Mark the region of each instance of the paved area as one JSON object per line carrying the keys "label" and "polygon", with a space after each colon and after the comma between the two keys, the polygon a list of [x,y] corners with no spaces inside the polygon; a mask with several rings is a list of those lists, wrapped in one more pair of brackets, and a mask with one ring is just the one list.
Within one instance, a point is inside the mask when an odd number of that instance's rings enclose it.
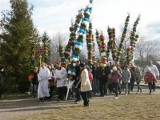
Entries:
{"label": "paved area", "polygon": [[[47,112],[45,111],[60,109],[66,107],[73,106],[81,104],[82,106],[82,102],[78,104],[75,104],[73,100],[70,100],[59,102],[55,100],[54,99],[50,101],[40,102],[35,98],[25,98],[27,99],[10,100],[0,100],[0,120],[13,120],[17,117],[31,115],[42,112]],[[112,97],[115,95],[108,95],[110,96],[100,97],[96,97],[96,96],[91,99],[91,102],[97,100],[103,99],[107,99],[108,97]],[[156,94],[160,94],[160,88],[159,88],[153,93]],[[143,89],[143,93],[149,94],[148,93],[148,89]],[[136,88],[135,90],[130,94],[135,94],[136,92]],[[123,95],[119,96],[121,97],[125,96]]]}
{"label": "paved area", "polygon": [[52,100],[51,101],[39,102],[37,99],[33,98],[26,98],[28,99],[11,100],[4,100],[0,101],[0,120],[12,120],[17,117],[19,116],[26,115],[32,115],[36,113],[43,112],[45,112],[49,110],[53,110],[60,109],[62,108],[71,106],[76,105],[74,102],[75,101],[67,101],[59,102]]}

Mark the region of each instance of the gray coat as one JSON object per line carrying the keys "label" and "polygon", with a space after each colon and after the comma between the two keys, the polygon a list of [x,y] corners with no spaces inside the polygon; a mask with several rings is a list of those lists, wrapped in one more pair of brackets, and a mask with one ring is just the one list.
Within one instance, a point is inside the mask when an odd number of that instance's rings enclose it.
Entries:
{"label": "gray coat", "polygon": [[129,69],[124,69],[122,72],[122,82],[125,83],[130,83],[131,75],[131,73]]}
{"label": "gray coat", "polygon": [[140,82],[143,76],[142,75],[142,71],[137,70],[135,76],[135,78],[136,82]]}

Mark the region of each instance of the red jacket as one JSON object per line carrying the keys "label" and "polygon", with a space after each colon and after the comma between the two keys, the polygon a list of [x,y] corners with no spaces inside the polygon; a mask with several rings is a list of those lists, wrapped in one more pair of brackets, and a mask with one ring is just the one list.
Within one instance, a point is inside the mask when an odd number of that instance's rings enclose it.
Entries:
{"label": "red jacket", "polygon": [[89,70],[88,72],[89,78],[91,85],[92,87],[93,75]]}
{"label": "red jacket", "polygon": [[144,77],[145,81],[145,82],[150,83],[154,83],[152,82],[157,80],[156,79],[154,75],[149,71],[147,71]]}

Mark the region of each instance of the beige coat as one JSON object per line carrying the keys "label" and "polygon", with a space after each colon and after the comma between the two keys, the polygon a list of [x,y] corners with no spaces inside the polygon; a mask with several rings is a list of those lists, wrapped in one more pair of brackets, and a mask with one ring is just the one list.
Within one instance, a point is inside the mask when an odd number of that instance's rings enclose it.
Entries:
{"label": "beige coat", "polygon": [[88,71],[89,70],[85,69],[81,72],[81,78],[80,76],[81,84],[80,91],[82,92],[91,91],[92,89],[91,84],[89,78]]}

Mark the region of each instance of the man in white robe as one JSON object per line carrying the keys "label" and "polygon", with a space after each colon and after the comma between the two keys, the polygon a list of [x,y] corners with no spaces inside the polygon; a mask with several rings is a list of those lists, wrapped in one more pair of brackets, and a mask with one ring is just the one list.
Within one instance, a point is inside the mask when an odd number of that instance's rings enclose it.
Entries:
{"label": "man in white robe", "polygon": [[48,80],[49,80],[51,76],[51,72],[50,71],[45,65],[45,63],[42,63],[38,76],[39,85],[38,86],[38,98],[42,103],[44,99],[44,98],[48,98],[49,100],[50,96],[48,86]]}
{"label": "man in white robe", "polygon": [[57,101],[64,100],[65,94],[66,96],[67,88],[67,83],[66,85],[67,81],[67,72],[65,68],[60,65],[62,64],[58,63],[57,62],[57,67],[54,74],[55,79],[57,82],[58,93],[58,97]]}

